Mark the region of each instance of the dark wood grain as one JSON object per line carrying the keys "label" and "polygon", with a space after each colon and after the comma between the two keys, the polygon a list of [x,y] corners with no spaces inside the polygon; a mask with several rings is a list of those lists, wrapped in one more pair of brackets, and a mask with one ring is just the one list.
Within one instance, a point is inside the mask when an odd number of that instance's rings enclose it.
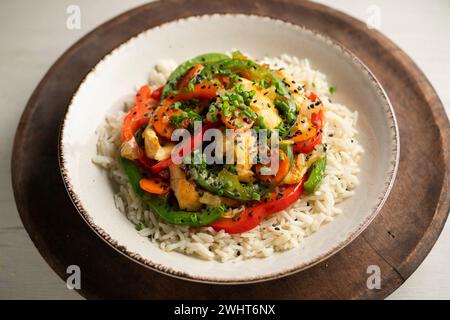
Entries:
{"label": "dark wood grain", "polygon": [[[171,0],[148,4],[125,13],[99,27],[71,47],[50,69],[32,95],[21,119],[16,134],[12,162],[13,185],[17,206],[23,222],[33,242],[52,268],[65,280],[67,265],[76,264],[82,268],[82,288],[79,292],[87,298],[182,298],[217,299],[229,298],[290,299],[343,299],[384,298],[402,284],[421,263],[435,242],[445,222],[450,205],[449,188],[449,148],[450,126],[440,101],[430,83],[409,57],[388,39],[376,31],[370,30],[361,22],[325,6],[303,1],[245,0],[212,1],[208,0]],[[58,170],[57,147],[59,127],[71,98],[82,79],[101,58],[120,44],[142,31],[165,22],[180,18],[207,13],[244,13],[268,16],[304,26],[328,35],[355,53],[373,72],[387,91],[396,112],[400,131],[401,151],[399,171],[391,195],[379,215],[367,229],[348,246],[327,260],[307,270],[282,279],[252,285],[224,286],[192,283],[162,275],[133,262],[110,247],[91,230],[73,206],[65,190]],[[381,267],[382,285],[381,290],[369,290],[366,285],[368,265],[377,265]],[[423,150],[427,150],[425,162]]]}

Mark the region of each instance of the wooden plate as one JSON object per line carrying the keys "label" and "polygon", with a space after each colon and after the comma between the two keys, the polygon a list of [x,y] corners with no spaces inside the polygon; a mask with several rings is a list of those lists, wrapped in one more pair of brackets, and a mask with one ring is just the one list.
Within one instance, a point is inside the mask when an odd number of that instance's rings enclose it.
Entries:
{"label": "wooden plate", "polygon": [[[31,97],[17,129],[12,160],[13,185],[17,206],[23,222],[35,245],[53,269],[65,280],[68,265],[79,265],[82,271],[82,295],[89,298],[201,298],[205,299],[244,298],[252,299],[383,298],[400,286],[420,264],[434,244],[445,222],[450,207],[449,186],[449,148],[450,126],[438,97],[426,78],[406,54],[378,32],[368,29],[363,23],[330,8],[309,2],[262,0],[229,0],[224,2],[204,0],[172,0],[151,3],[125,13],[99,27],[75,44],[52,66]],[[273,17],[319,31],[339,42],[352,51],[372,70],[387,92],[397,115],[402,147],[398,174],[393,190],[381,212],[368,228],[348,246],[327,260],[307,270],[282,279],[249,285],[223,286],[193,283],[162,275],[135,263],[111,248],[89,228],[70,201],[59,174],[57,148],[59,127],[71,98],[83,78],[100,59],[116,47],[138,33],[162,23],[185,17],[211,13],[242,13]],[[367,289],[368,267],[376,264],[381,270],[381,289]]]}

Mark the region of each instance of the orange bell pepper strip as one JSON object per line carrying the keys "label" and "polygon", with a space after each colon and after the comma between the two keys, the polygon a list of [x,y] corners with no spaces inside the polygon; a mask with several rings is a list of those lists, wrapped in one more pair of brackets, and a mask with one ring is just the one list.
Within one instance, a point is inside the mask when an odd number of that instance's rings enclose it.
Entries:
{"label": "orange bell pepper strip", "polygon": [[140,179],[139,184],[140,188],[147,192],[154,194],[161,195],[167,193],[170,189],[169,184],[162,179],[160,178],[149,178],[145,179]]}
{"label": "orange bell pepper strip", "polygon": [[190,81],[194,78],[203,70],[204,66],[201,64],[196,64],[192,67],[191,67],[184,77],[179,82],[177,86],[177,90],[179,90],[183,88],[188,88],[189,84]]}
{"label": "orange bell pepper strip", "polygon": [[286,154],[283,150],[279,149],[279,153],[277,155],[273,155],[271,162],[276,161],[273,157],[279,157],[280,161],[279,162],[278,171],[265,175],[261,174],[261,169],[264,167],[270,170],[270,164],[258,164],[255,166],[255,170],[258,176],[259,180],[266,183],[277,184],[281,183],[288,173],[290,169],[291,165],[290,164],[290,160]]}
{"label": "orange bell pepper strip", "polygon": [[153,124],[155,131],[161,136],[170,139],[174,130],[176,129],[175,127],[170,125],[170,120],[173,115],[181,114],[184,111],[172,108],[173,104],[178,101],[187,101],[195,99],[211,99],[217,97],[217,89],[219,88],[218,84],[210,82],[196,84],[193,91],[182,92],[176,95],[171,95],[164,99],[159,106],[156,111],[156,116],[153,120]]}
{"label": "orange bell pepper strip", "polygon": [[304,141],[299,142],[295,142],[292,146],[294,152],[307,154],[313,151],[316,145],[321,144],[323,135],[322,130],[324,123],[324,111],[320,109],[320,111],[311,115],[311,122],[314,126],[316,130],[316,134],[312,137]]}

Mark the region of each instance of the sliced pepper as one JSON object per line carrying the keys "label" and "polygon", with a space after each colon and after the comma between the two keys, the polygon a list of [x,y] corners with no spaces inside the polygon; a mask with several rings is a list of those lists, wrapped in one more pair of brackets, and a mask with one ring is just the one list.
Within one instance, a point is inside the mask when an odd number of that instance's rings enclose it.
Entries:
{"label": "sliced pepper", "polygon": [[164,87],[162,86],[158,88],[152,92],[152,98],[156,100],[156,101],[160,101],[162,96],[162,91]]}
{"label": "sliced pepper", "polygon": [[145,124],[149,122],[151,111],[155,106],[157,102],[152,96],[152,91],[149,85],[143,85],[139,90],[136,96],[135,106],[129,110],[127,114],[124,119],[122,127],[122,142],[128,141],[133,138],[134,134]]}
{"label": "sliced pepper", "polygon": [[[274,155],[273,157],[279,157],[279,165],[277,173],[262,174],[265,172],[261,172],[262,168],[266,168],[270,171],[270,164],[261,165],[263,164],[256,165],[256,172],[260,180],[267,183],[274,185],[278,185],[282,182],[289,172],[292,166],[293,160],[293,156],[292,147],[289,145],[281,145],[279,151],[278,155]],[[272,159],[272,161],[276,161],[276,159]]]}
{"label": "sliced pepper", "polygon": [[171,74],[168,79],[163,89],[162,94],[162,98],[165,98],[172,92],[176,89],[178,82],[183,75],[191,69],[194,65],[199,64],[203,64],[225,59],[229,57],[225,54],[217,53],[209,53],[207,54],[200,55],[183,63],[176,68]]}
{"label": "sliced pepper", "polygon": [[140,187],[139,183],[143,177],[139,169],[134,162],[124,158],[121,158],[121,164],[132,188],[135,193],[142,198],[152,211],[165,221],[172,224],[195,226],[207,225],[219,218],[226,209],[225,207],[221,206],[213,208],[208,208],[199,212],[191,212],[179,210],[174,210],[169,204],[168,197],[156,196],[147,193]]}
{"label": "sliced pepper", "polygon": [[304,185],[304,189],[309,193],[312,193],[316,191],[320,184],[324,175],[325,170],[327,162],[327,159],[326,154],[325,156],[318,160],[314,162],[309,170],[309,174],[307,179]]}
{"label": "sliced pepper", "polygon": [[225,168],[217,173],[210,170],[199,165],[191,165],[188,172],[190,178],[194,180],[199,186],[217,195],[224,196],[229,198],[243,201],[254,200],[259,200],[261,195],[266,191],[263,187],[258,184],[241,184],[237,175],[230,172]]}
{"label": "sliced pepper", "polygon": [[188,88],[191,81],[193,79],[200,73],[204,66],[201,64],[195,64],[194,66],[190,68],[186,74],[179,82],[177,86],[177,90],[181,90],[183,88]]}
{"label": "sliced pepper", "polygon": [[165,99],[161,102],[156,111],[156,117],[153,121],[154,128],[157,133],[161,136],[170,139],[174,130],[177,129],[174,126],[170,125],[171,116],[178,115],[184,111],[172,108],[173,104],[178,101],[187,101],[195,99],[211,99],[217,97],[217,90],[219,87],[216,83],[206,82],[195,85],[192,91],[183,92],[176,95],[171,95]]}
{"label": "sliced pepper", "polygon": [[293,150],[298,153],[301,153],[306,154],[310,153],[314,150],[315,146],[321,144],[322,140],[323,134],[320,130],[319,132],[311,138],[305,141],[301,142],[295,142],[293,145]]}
{"label": "sliced pepper", "polygon": [[146,194],[144,198],[145,203],[161,218],[165,221],[172,224],[194,226],[200,226],[207,225],[218,219],[227,210],[223,206],[207,208],[199,212],[192,212],[179,210],[175,210],[168,205],[166,200],[159,198]]}
{"label": "sliced pepper", "polygon": [[170,188],[169,184],[162,179],[160,178],[144,178],[146,179],[141,179],[139,183],[141,189],[142,189],[147,192],[152,194],[156,194],[160,195],[165,194],[170,190]]}
{"label": "sliced pepper", "polygon": [[255,206],[246,208],[240,215],[232,218],[219,218],[210,225],[217,231],[223,230],[228,233],[233,234],[241,233],[249,231],[258,226],[263,219],[272,214],[277,213],[285,209],[297,201],[301,196],[303,188],[303,181],[298,184],[289,187],[283,191],[277,193],[271,194],[271,200],[263,199],[263,203]]}
{"label": "sliced pepper", "polygon": [[324,111],[322,110],[318,112],[311,115],[311,122],[314,126],[316,132],[314,136],[304,141],[298,142],[293,143],[293,149],[295,152],[307,154],[313,151],[316,145],[321,144],[323,135],[322,130],[324,123]]}

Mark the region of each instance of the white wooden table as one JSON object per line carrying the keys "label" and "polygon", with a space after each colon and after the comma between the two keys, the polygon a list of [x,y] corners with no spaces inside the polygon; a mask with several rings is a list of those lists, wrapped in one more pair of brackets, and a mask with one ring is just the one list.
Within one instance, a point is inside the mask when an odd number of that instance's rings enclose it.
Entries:
{"label": "white wooden table", "polygon": [[[19,298],[38,299],[81,299],[77,293],[67,289],[65,284],[47,265],[30,240],[21,222],[15,206],[12,191],[10,173],[10,162],[13,137],[20,116],[31,93],[50,66],[75,41],[101,23],[126,10],[146,2],[142,0],[99,0],[95,1],[81,0],[42,0],[38,1],[18,0],[9,0],[0,2],[0,103],[2,111],[0,115],[0,298],[7,299]],[[450,0],[399,0],[395,1],[381,0],[320,0],[319,2],[332,6],[365,21],[378,9],[380,13],[380,30],[393,40],[413,58],[426,74],[437,91],[446,107],[447,115],[450,111],[450,18]],[[427,258],[414,274],[396,291],[388,298],[397,299],[450,299],[450,227],[448,222],[438,241]],[[78,5],[81,10],[81,30],[71,30],[66,27],[67,15],[66,11],[69,5]]]}

